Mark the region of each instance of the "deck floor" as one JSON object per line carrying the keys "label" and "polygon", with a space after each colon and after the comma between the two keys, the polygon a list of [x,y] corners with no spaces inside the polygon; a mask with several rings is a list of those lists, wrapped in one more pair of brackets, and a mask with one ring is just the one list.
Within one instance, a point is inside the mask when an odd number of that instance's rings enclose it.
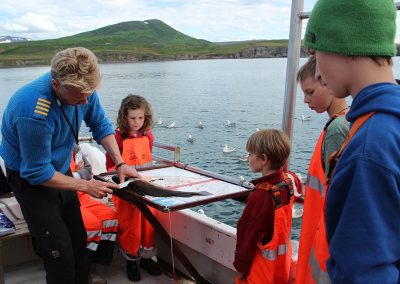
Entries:
{"label": "deck floor", "polygon": [[[41,260],[38,259],[33,261],[24,263],[22,264],[9,266],[5,268],[5,284],[45,284],[45,272]],[[113,264],[109,266],[97,265],[96,270],[102,277],[106,279],[108,284],[127,284],[133,283],[126,276],[125,268],[127,264],[118,251],[114,252]],[[151,276],[145,270],[140,269],[142,280],[134,283],[153,284],[153,283],[164,284],[175,283],[171,278],[165,274],[158,276]],[[171,268],[161,262],[160,263],[160,269],[170,275]],[[196,283],[192,281],[179,277],[177,283],[185,284]]]}

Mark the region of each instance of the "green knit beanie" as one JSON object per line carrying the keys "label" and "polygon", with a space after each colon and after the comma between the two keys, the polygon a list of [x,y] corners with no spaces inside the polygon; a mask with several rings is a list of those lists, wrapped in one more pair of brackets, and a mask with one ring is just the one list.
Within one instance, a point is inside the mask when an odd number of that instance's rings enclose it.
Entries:
{"label": "green knit beanie", "polygon": [[396,46],[394,42],[396,29],[396,8],[393,0],[318,0],[312,11],[306,30],[304,41],[304,46],[315,50],[343,55],[366,56],[396,56]]}

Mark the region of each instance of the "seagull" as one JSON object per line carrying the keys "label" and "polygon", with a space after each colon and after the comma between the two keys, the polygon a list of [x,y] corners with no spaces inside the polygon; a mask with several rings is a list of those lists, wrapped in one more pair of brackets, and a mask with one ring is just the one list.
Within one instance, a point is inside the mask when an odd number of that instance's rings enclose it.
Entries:
{"label": "seagull", "polygon": [[234,151],[235,151],[235,147],[231,147],[226,144],[225,144],[223,149],[223,153],[230,153]]}
{"label": "seagull", "polygon": [[236,125],[236,123],[232,122],[229,120],[227,120],[227,122],[226,126],[231,127],[235,127]]}
{"label": "seagull", "polygon": [[200,129],[203,129],[204,127],[204,126],[200,120],[199,123],[196,127]]}
{"label": "seagull", "polygon": [[165,127],[169,128],[175,128],[176,123],[174,122],[173,122],[169,125]]}
{"label": "seagull", "polygon": [[194,139],[191,134],[189,134],[187,140],[188,142],[192,143],[195,141],[195,137]]}

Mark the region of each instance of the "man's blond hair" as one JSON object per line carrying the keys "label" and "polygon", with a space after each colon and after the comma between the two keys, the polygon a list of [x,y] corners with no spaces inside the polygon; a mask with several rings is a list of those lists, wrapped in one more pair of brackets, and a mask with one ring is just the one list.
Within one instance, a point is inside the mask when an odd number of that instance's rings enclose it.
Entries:
{"label": "man's blond hair", "polygon": [[271,162],[271,169],[276,170],[280,169],[286,162],[289,156],[291,150],[291,146],[289,137],[282,131],[277,129],[264,129],[256,132],[251,135],[247,142],[246,149],[249,153],[254,154],[262,158],[264,153]]}
{"label": "man's blond hair", "polygon": [[62,87],[67,87],[71,86],[77,88],[83,92],[90,93],[97,89],[100,85],[100,71],[96,56],[88,49],[80,47],[66,49],[59,52],[53,57],[51,64],[51,72],[52,78],[58,81]]}

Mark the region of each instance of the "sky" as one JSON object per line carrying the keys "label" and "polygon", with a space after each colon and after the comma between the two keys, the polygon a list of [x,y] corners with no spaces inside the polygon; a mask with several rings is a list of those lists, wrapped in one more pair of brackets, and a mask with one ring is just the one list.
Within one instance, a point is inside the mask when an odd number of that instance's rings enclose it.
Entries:
{"label": "sky", "polygon": [[[0,36],[22,36],[34,40],[58,38],[96,29],[105,26],[122,22],[137,20],[142,21],[150,19],[160,19],[177,30],[193,37],[214,42],[260,39],[288,39],[291,2],[290,0],[191,0],[185,1],[179,0],[40,0],[20,1],[16,0],[0,0]],[[305,0],[305,10],[310,11],[316,0]]]}
{"label": "sky", "polygon": [[[289,29],[291,0],[148,0],[28,0],[0,0],[0,36],[22,36],[34,40],[58,38],[92,30],[116,23],[138,20],[158,19],[163,21],[177,30],[193,37],[214,42],[265,39],[288,39]],[[317,0],[304,0],[304,11],[310,11]],[[400,42],[399,31],[396,40]],[[303,33],[306,25],[306,20],[303,25]]]}

